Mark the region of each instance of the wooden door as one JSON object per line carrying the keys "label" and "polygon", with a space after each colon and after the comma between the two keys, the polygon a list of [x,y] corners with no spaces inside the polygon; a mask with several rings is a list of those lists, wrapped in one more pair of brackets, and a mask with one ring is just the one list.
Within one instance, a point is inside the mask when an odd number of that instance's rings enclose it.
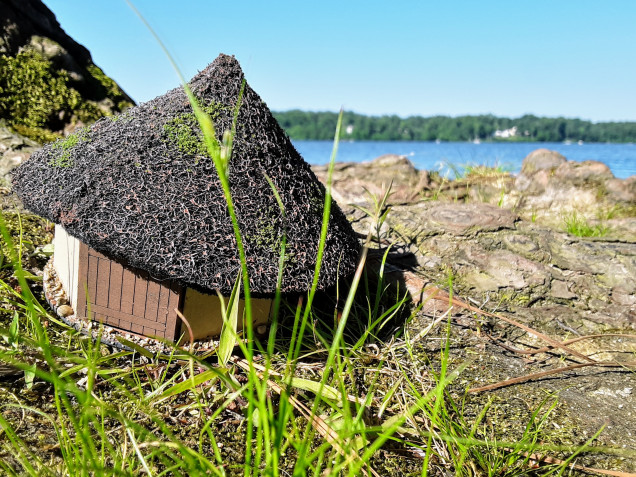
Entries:
{"label": "wooden door", "polygon": [[150,278],[146,272],[126,267],[81,243],[79,256],[78,287],[76,314],[79,318],[88,318],[122,330],[142,335],[156,337],[176,342],[179,336],[180,322],[175,310],[179,308],[183,288],[173,282],[160,282]]}

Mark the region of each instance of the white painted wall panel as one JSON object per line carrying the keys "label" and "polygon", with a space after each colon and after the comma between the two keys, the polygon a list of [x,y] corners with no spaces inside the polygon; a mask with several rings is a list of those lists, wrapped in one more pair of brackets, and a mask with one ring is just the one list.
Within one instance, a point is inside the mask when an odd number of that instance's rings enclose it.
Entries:
{"label": "white painted wall panel", "polygon": [[69,235],[60,225],[55,225],[54,252],[54,265],[59,278],[69,298],[72,308],[76,309],[77,303],[79,255],[80,244],[79,240]]}
{"label": "white painted wall panel", "polygon": [[[215,295],[204,294],[192,289],[188,288],[185,294],[185,298],[183,306],[183,314],[192,328],[195,340],[208,337],[212,337],[220,335],[223,323],[219,298]],[[269,299],[252,299],[252,312],[254,325],[267,324],[269,319],[273,300]],[[239,316],[243,316],[244,303],[242,299],[239,304]],[[182,324],[181,333],[188,339],[187,327]],[[242,322],[239,320],[239,329],[242,329]]]}

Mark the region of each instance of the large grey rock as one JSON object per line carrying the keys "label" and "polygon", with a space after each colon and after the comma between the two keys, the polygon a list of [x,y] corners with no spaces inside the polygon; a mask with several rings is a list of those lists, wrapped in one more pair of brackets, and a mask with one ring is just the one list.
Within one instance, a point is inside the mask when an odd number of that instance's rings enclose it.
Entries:
{"label": "large grey rock", "polygon": [[614,177],[607,165],[598,161],[589,160],[584,162],[569,161],[562,164],[554,170],[554,181],[561,181],[576,185],[584,185],[589,182],[594,182],[599,183]]}
{"label": "large grey rock", "polygon": [[19,165],[24,161],[29,158],[32,153],[39,149],[40,145],[36,142],[12,131],[7,127],[3,121],[0,121],[0,186],[8,186],[9,182],[9,175],[10,171]]}
{"label": "large grey rock", "polygon": [[[353,203],[357,204],[371,201],[369,193],[380,197],[391,187],[392,194],[389,199],[389,203],[411,202],[420,198],[422,193],[430,187],[431,181],[428,171],[418,171],[406,157],[393,154],[389,154],[378,157],[374,161],[358,163],[336,163],[333,185],[334,196],[340,204]],[[321,181],[326,182],[328,165],[312,166],[313,171]]]}
{"label": "large grey rock", "polygon": [[517,216],[510,211],[487,204],[479,203],[441,203],[433,206],[427,213],[422,216],[422,221],[431,228],[439,228],[445,232],[454,235],[474,235],[486,231],[494,231],[513,228]]}
{"label": "large grey rock", "polygon": [[611,238],[632,241],[636,240],[636,177],[625,179],[615,178],[608,167],[603,163],[591,160],[582,162],[568,161],[558,153],[544,149],[540,149],[528,155],[524,160],[521,172],[515,180],[513,188],[505,194],[502,205],[516,210],[521,217],[556,228],[564,228],[569,219],[576,218],[593,226],[607,227],[607,233]]}
{"label": "large grey rock", "polygon": [[631,176],[631,177],[624,179],[611,178],[606,181],[604,185],[604,189],[608,196],[608,199],[618,202],[636,204],[636,175]]}
{"label": "large grey rock", "polygon": [[521,172],[526,175],[532,175],[538,171],[545,170],[553,170],[567,162],[566,158],[558,152],[542,148],[532,152],[523,160]]}

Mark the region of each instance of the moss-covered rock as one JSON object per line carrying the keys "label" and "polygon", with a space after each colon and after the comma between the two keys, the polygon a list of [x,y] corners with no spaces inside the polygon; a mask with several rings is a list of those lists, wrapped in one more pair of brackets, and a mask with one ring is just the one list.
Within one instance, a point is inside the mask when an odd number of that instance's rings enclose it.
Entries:
{"label": "moss-covered rock", "polygon": [[102,117],[120,112],[134,104],[131,98],[93,62],[87,49],[78,44],[63,31],[52,12],[39,0],[0,0],[2,15],[0,42],[0,117],[18,133],[42,143],[53,141],[79,124],[92,122]]}

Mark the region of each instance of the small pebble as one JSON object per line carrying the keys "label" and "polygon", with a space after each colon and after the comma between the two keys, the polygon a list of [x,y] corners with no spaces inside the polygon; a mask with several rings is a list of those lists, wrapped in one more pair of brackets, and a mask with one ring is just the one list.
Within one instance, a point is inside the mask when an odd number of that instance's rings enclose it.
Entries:
{"label": "small pebble", "polygon": [[70,306],[66,305],[62,305],[57,308],[57,312],[59,316],[64,317],[66,317],[74,314],[73,310]]}

